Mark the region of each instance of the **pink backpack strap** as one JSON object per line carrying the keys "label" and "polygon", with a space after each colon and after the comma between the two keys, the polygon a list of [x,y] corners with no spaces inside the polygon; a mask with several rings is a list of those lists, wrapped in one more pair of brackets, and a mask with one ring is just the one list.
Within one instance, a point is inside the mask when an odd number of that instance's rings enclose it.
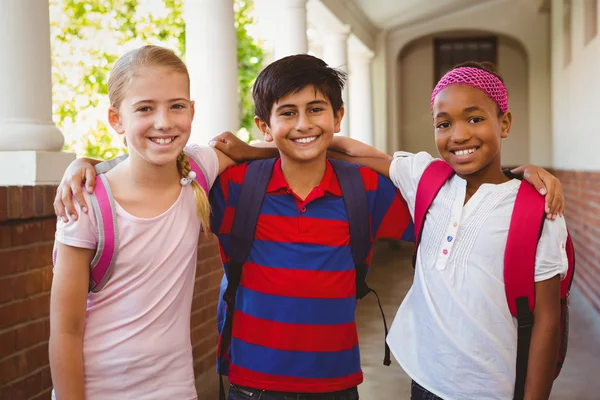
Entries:
{"label": "pink backpack strap", "polygon": [[92,292],[97,292],[103,288],[110,276],[116,260],[118,245],[118,233],[116,215],[114,200],[107,178],[103,173],[96,176],[96,185],[93,193],[90,197],[96,218],[98,233],[98,247],[90,266],[90,285],[89,290]]}
{"label": "pink backpack strap", "polygon": [[191,170],[196,173],[196,180],[198,183],[204,190],[208,197],[209,190],[207,182],[206,173],[200,163],[191,152],[187,152],[187,147],[184,151],[187,156],[188,154]]}
{"label": "pink backpack strap", "polygon": [[435,160],[426,168],[418,183],[416,195],[414,215],[415,247],[413,257],[413,266],[416,266],[416,261],[417,249],[421,240],[421,236],[427,212],[433,202],[439,191],[443,186],[455,173],[453,169],[447,162],[440,160]]}
{"label": "pink backpack strap", "polygon": [[543,196],[538,193],[532,185],[523,181],[520,185],[514,205],[508,233],[504,262],[504,276],[506,297],[510,312],[517,320],[517,340],[516,373],[514,392],[514,399],[523,399],[527,371],[529,351],[533,325],[533,312],[535,305],[535,267],[537,246],[541,235],[545,220],[545,201]]}
{"label": "pink backpack strap", "polygon": [[[93,194],[90,195],[90,204],[94,211],[98,232],[98,245],[90,266],[89,292],[97,292],[102,289],[110,277],[116,258],[118,246],[118,236],[114,200],[106,176],[99,173],[96,177],[96,183]],[[56,241],[55,240],[53,251],[53,264],[56,265],[57,249]]]}

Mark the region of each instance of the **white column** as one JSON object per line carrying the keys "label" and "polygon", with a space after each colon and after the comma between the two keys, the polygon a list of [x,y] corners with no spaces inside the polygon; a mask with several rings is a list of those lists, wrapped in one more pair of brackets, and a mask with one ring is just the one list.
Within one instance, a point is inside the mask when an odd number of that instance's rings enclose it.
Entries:
{"label": "white column", "polygon": [[49,4],[48,0],[0,1],[0,52],[3,56],[0,65],[0,185],[32,185],[58,182],[68,164],[75,156],[65,153],[60,153],[64,143],[64,138],[52,119],[51,47],[50,43]]}
{"label": "white column", "polygon": [[306,0],[276,0],[274,6],[278,8],[277,15],[277,28],[275,32],[274,45],[274,52],[275,60],[291,55],[307,53],[308,49],[307,33],[307,17]]}
{"label": "white column", "polygon": [[350,70],[349,79],[350,83],[349,90],[349,100],[352,111],[352,118],[350,122],[351,137],[367,144],[373,145],[374,141],[373,100],[372,87],[371,64],[374,54],[371,52],[362,52],[358,53],[352,53],[350,57]]}
{"label": "white column", "polygon": [[[323,36],[323,59],[329,66],[343,71],[348,72],[348,39],[350,32],[349,26],[344,26],[343,29],[325,33]],[[348,102],[348,94],[349,82],[347,82],[342,93],[345,109],[345,114],[342,122],[340,134],[348,137],[350,133],[350,106]]]}
{"label": "white column", "polygon": [[186,53],[185,57],[191,80],[191,96],[195,103],[195,114],[191,137],[190,141],[201,144],[207,144],[210,139],[224,131],[231,131],[235,133],[239,128],[238,86],[237,69],[237,42],[234,21],[233,0],[185,0],[184,5],[184,15],[186,26]]}

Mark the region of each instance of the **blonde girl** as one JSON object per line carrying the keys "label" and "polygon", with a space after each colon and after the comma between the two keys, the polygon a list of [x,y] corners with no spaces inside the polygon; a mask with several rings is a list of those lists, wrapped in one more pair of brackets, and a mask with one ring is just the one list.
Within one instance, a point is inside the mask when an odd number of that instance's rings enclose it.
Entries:
{"label": "blonde girl", "polygon": [[[189,157],[183,152],[191,154],[203,170],[209,188],[220,172],[233,163],[229,158],[209,147],[187,146],[194,114],[194,102],[190,100],[189,74],[184,63],[170,50],[155,46],[146,46],[126,53],[116,62],[109,78],[109,123],[116,132],[124,137],[129,156],[105,174],[113,196],[118,232],[118,254],[109,279],[101,290],[89,292],[90,265],[97,249],[99,231],[93,209],[83,210],[76,204],[78,218],[58,221],[56,234],[57,250],[51,300],[50,364],[56,399],[196,399],[190,335],[190,317],[199,233],[209,231],[210,208],[206,193],[190,175]],[[90,204],[89,194],[85,193],[86,203]]]}

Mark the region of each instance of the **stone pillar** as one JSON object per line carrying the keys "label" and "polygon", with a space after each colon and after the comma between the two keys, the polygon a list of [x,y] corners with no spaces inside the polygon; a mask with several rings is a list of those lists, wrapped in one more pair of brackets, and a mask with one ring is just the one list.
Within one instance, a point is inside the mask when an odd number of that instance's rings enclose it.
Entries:
{"label": "stone pillar", "polygon": [[[323,59],[330,66],[343,71],[348,72],[348,38],[350,33],[350,29],[348,26],[344,26],[342,30],[333,31],[325,33],[323,37]],[[350,82],[347,82],[342,94],[345,107],[345,115],[342,121],[340,134],[346,136],[350,136],[350,105],[348,101],[348,90]]]}
{"label": "stone pillar", "polygon": [[371,52],[358,52],[351,54],[350,58],[349,91],[349,100],[352,111],[352,117],[350,123],[351,137],[372,146],[374,142],[373,100],[372,87],[371,64],[374,54]]}
{"label": "stone pillar", "polygon": [[52,120],[51,49],[50,45],[49,4],[47,0],[0,1],[0,24],[2,31],[0,38],[0,52],[3,56],[0,65],[0,185],[32,185],[58,182],[69,162],[74,159],[73,155],[60,152],[64,143],[63,136]]}
{"label": "stone pillar", "polygon": [[185,0],[184,5],[184,15],[186,26],[186,51],[185,60],[191,77],[191,96],[195,103],[195,114],[191,137],[190,141],[201,144],[206,145],[210,139],[224,131],[231,131],[235,133],[239,128],[239,118],[237,64],[237,42],[234,21],[233,0]]}
{"label": "stone pillar", "polygon": [[275,60],[291,55],[307,53],[308,49],[307,33],[307,17],[306,0],[277,0],[274,6],[278,8],[277,15],[277,29],[275,33],[274,44],[274,54]]}

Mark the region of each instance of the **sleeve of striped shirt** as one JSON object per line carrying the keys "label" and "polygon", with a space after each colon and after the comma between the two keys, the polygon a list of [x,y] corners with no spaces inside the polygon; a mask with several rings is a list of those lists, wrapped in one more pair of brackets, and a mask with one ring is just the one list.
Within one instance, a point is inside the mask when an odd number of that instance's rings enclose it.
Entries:
{"label": "sleeve of striped shirt", "polygon": [[365,168],[361,170],[368,197],[371,215],[371,221],[372,237],[375,239],[386,238],[409,241],[413,241],[413,231],[411,218],[406,203],[395,186],[390,180],[371,170]]}

